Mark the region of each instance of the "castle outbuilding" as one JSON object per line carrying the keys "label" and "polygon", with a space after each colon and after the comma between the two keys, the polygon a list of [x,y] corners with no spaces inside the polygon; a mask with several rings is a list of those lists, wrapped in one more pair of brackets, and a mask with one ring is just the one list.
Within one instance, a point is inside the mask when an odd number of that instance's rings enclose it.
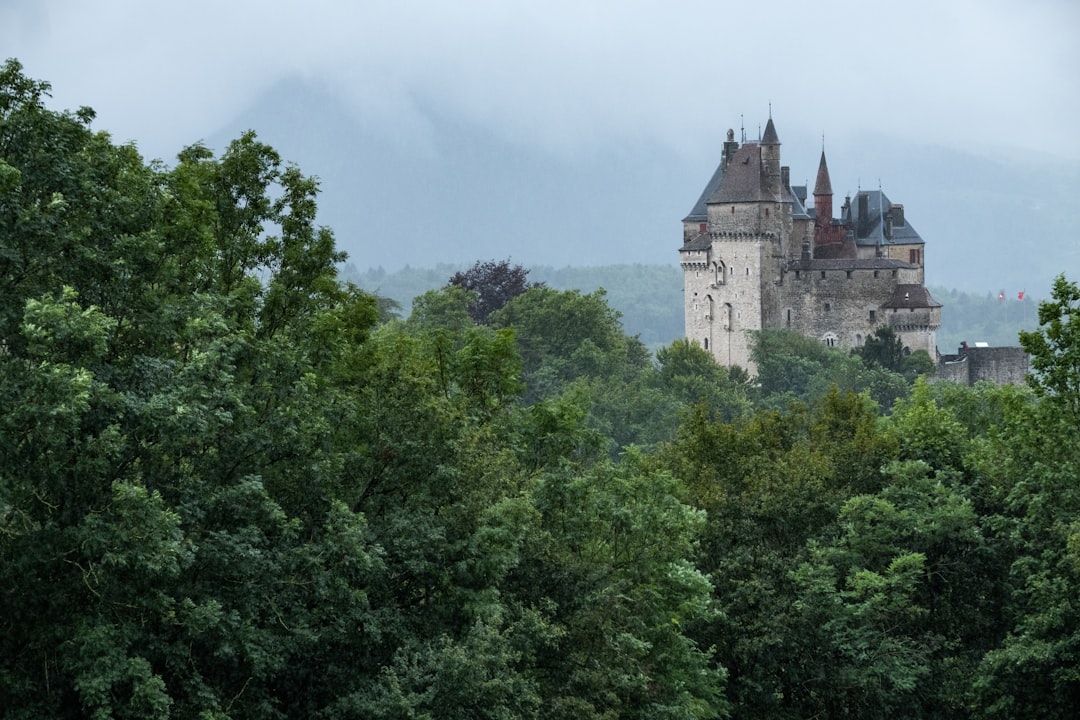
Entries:
{"label": "castle outbuilding", "polygon": [[807,187],[791,186],[789,167],[781,165],[780,141],[771,117],[758,143],[735,141],[733,130],[728,130],[719,166],[684,221],[680,262],[684,275],[686,337],[710,351],[719,364],[741,366],[753,372],[750,331],[787,327],[833,347],[857,348],[880,326],[889,325],[900,339],[906,354],[922,349],[937,358],[936,338],[942,307],[924,285],[924,241],[906,217],[903,205],[892,202],[882,191],[859,191],[854,198],[845,198],[838,217],[834,218],[832,187],[824,150],[816,173],[812,207],[807,207]]}

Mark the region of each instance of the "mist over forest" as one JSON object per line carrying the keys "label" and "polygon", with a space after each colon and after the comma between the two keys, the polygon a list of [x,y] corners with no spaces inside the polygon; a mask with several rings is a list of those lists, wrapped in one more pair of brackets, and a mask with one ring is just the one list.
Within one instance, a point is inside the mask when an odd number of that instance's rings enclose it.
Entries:
{"label": "mist over forest", "polygon": [[[440,263],[466,265],[480,258],[510,258],[527,266],[590,266],[644,263],[678,265],[682,218],[687,214],[719,162],[721,145],[728,127],[738,129],[740,107],[718,120],[711,144],[690,153],[648,142],[613,142],[597,153],[559,153],[513,141],[431,110],[425,114],[426,132],[389,139],[359,111],[312,83],[292,79],[274,86],[206,142],[217,149],[246,129],[257,128],[260,136],[321,180],[320,221],[334,228],[340,245],[358,270],[432,267]],[[893,201],[904,204],[908,219],[926,241],[926,276],[928,285],[978,294],[1025,291],[1034,297],[1046,297],[1054,276],[1080,266],[1080,237],[1071,227],[1080,194],[1080,164],[1046,153],[977,155],[938,144],[933,136],[907,146],[883,135],[833,136],[823,129],[836,198],[880,186]],[[779,102],[774,117],[780,137],[783,163],[791,166],[792,183],[812,185],[823,139],[788,129]],[[761,119],[747,112],[747,138],[755,139]]]}

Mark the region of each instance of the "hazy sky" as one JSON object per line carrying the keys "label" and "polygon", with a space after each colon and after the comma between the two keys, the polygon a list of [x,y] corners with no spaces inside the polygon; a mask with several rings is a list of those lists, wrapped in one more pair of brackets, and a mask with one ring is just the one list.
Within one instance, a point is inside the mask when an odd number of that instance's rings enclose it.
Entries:
{"label": "hazy sky", "polygon": [[425,143],[432,114],[485,128],[503,140],[570,155],[597,151],[609,144],[650,143],[687,155],[718,147],[723,131],[745,114],[747,135],[753,139],[771,107],[782,136],[837,137],[866,129],[905,142],[924,142],[979,152],[1048,151],[1080,161],[1080,4],[1072,0],[945,0],[729,3],[715,0],[650,2],[604,0],[304,1],[0,0],[0,56],[20,58],[30,76],[52,82],[55,107],[93,106],[98,112],[96,127],[110,131],[118,141],[135,140],[146,155],[171,160],[179,148],[211,135],[282,78],[306,78],[337,94],[395,142]]}

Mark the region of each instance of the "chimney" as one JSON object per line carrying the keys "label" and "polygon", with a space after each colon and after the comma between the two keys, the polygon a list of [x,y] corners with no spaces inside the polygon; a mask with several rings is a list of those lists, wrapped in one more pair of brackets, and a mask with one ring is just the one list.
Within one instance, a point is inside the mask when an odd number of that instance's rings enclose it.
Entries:
{"label": "chimney", "polygon": [[734,133],[733,129],[727,129],[726,140],[723,147],[723,156],[725,168],[729,164],[739,147],[739,143],[734,138]]}
{"label": "chimney", "polygon": [[893,222],[894,227],[904,227],[905,223],[904,212],[904,206],[901,204],[892,204],[890,208],[890,212]]}

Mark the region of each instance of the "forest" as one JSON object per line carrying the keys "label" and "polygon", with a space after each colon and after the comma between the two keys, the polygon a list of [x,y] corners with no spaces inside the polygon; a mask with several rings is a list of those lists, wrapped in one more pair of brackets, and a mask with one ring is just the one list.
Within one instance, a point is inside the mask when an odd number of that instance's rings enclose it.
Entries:
{"label": "forest", "polygon": [[624,326],[603,291],[556,289],[509,262],[481,261],[415,297],[408,311],[345,280],[332,231],[316,223],[318,183],[247,132],[219,155],[196,143],[167,167],[93,129],[93,110],[49,110],[49,86],[9,59],[0,69],[0,713],[6,718],[316,718],[552,720],[743,718],[1072,718],[1080,697],[1080,286],[1062,275],[1037,310],[1038,326],[1016,338],[1030,352],[1033,374],[1027,387],[929,382],[929,357],[903,356],[885,327],[854,355],[779,330],[756,336],[757,376],[719,366],[701,348],[677,339],[654,351]]}

